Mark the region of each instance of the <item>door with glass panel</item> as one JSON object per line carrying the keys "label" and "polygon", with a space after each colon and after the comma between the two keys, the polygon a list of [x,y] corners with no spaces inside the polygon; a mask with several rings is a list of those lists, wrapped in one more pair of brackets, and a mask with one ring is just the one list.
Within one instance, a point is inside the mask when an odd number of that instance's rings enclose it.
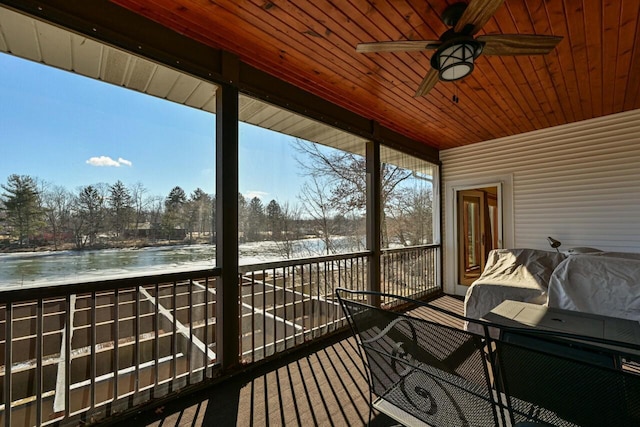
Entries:
{"label": "door with glass panel", "polygon": [[497,188],[492,187],[467,190],[456,191],[457,211],[458,284],[468,286],[479,277],[485,266],[489,251],[499,246],[498,227]]}

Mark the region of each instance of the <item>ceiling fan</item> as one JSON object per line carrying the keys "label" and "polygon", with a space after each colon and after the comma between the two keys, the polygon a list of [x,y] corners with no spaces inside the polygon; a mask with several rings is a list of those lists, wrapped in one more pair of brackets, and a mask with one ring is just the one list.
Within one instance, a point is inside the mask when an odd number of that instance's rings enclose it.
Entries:
{"label": "ceiling fan", "polygon": [[364,43],[357,44],[356,51],[362,53],[436,50],[431,59],[431,67],[415,93],[415,97],[424,96],[434,87],[438,80],[453,81],[466,77],[473,71],[474,61],[480,54],[509,56],[518,55],[537,55],[549,53],[563,38],[558,36],[527,34],[501,35],[503,34],[473,36],[484,26],[505,0],[471,0],[468,4],[461,2],[448,6],[441,16],[442,21],[452,28],[443,33],[438,40],[392,41]]}

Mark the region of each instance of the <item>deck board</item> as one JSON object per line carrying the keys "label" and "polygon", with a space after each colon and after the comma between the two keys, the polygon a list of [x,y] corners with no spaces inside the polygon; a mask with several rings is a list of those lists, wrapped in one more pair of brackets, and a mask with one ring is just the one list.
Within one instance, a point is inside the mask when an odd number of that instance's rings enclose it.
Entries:
{"label": "deck board", "polygon": [[[173,401],[161,408],[152,411],[142,412],[132,419],[125,420],[121,425],[142,425],[158,427],[186,426],[363,426],[367,424],[369,413],[369,396],[361,359],[358,354],[355,339],[348,334],[342,334],[302,351],[285,356],[278,360],[232,378],[197,394]],[[431,303],[462,315],[463,305],[462,300],[444,295]],[[398,424],[386,416],[374,413],[371,426],[390,426]],[[437,320],[455,327],[462,327],[462,322],[453,319],[438,316]],[[411,311],[414,316],[432,319],[422,308]]]}

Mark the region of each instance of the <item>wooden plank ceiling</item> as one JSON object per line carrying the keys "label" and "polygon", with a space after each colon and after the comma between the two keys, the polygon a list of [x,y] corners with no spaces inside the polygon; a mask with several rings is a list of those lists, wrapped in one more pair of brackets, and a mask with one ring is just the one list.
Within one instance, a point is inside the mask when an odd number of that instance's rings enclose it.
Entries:
{"label": "wooden plank ceiling", "polygon": [[[455,83],[439,82],[426,97],[414,98],[414,93],[429,68],[431,51],[363,54],[354,52],[359,42],[398,40],[436,39],[448,29],[439,16],[453,0],[325,0],[303,1],[263,0],[111,0],[116,3],[208,45],[232,52],[245,62],[412,138],[440,149],[444,149],[619,112],[640,108],[640,0],[506,0],[478,34],[547,34],[565,37],[554,51],[544,56],[479,56],[472,75]],[[452,102],[455,94],[459,103]]]}

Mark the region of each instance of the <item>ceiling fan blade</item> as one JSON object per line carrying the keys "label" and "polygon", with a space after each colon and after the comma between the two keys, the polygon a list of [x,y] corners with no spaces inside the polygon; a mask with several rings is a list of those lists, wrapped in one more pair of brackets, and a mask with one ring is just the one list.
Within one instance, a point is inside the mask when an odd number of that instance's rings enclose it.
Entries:
{"label": "ceiling fan blade", "polygon": [[545,35],[486,35],[478,36],[475,40],[485,43],[482,52],[483,55],[500,55],[504,56],[517,55],[531,55],[546,54],[553,50],[564,37]]}
{"label": "ceiling fan blade", "polygon": [[504,0],[471,0],[460,18],[454,27],[454,31],[458,33],[463,31],[468,25],[472,26],[470,35],[477,33],[493,15],[499,7],[503,4]]}
{"label": "ceiling fan blade", "polygon": [[417,90],[414,97],[418,97],[426,95],[435,85],[439,79],[439,71],[433,68],[431,68],[427,73]]}
{"label": "ceiling fan blade", "polygon": [[420,40],[418,41],[391,41],[381,42],[361,43],[356,46],[356,52],[363,53],[386,52],[413,51],[418,51],[430,49],[435,49],[440,46],[441,42],[438,40]]}

